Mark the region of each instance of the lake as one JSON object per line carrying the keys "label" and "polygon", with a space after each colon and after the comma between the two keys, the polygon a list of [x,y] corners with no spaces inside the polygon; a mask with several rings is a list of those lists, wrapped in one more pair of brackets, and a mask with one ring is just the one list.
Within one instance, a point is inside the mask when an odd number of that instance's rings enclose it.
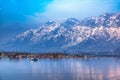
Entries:
{"label": "lake", "polygon": [[24,59],[16,60],[12,59],[12,60],[7,58],[1,59],[0,60],[0,80],[120,80],[120,58],[108,58],[105,57],[101,58],[87,59],[75,58],[71,58],[53,59],[39,59],[38,61],[34,62],[29,59]]}

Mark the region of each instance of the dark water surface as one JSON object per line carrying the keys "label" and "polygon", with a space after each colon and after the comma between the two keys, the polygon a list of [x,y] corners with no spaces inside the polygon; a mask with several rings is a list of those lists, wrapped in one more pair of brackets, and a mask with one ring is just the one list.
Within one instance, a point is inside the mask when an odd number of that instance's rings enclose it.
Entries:
{"label": "dark water surface", "polygon": [[0,80],[120,80],[120,58],[104,58],[94,59],[90,59],[70,58],[65,58],[61,59],[39,59],[37,62],[33,62],[29,59],[14,60],[6,59],[1,59],[0,62]]}

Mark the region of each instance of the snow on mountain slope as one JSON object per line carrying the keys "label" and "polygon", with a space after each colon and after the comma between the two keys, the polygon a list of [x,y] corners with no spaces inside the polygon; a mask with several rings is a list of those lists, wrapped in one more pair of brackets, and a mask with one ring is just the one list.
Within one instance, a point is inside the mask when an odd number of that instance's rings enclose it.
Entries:
{"label": "snow on mountain slope", "polygon": [[83,26],[79,26],[73,27],[69,29],[67,29],[62,26],[58,27],[58,26],[51,27],[53,26],[48,26],[50,27],[41,28],[37,30],[38,29],[30,30],[29,30],[17,36],[16,37],[14,40],[17,41],[17,40],[25,42],[23,41],[30,41],[32,45],[33,44],[37,44],[42,42],[40,41],[44,42],[47,41],[52,40],[56,42],[60,39],[62,42],[63,40],[66,45],[64,45],[64,47],[67,46],[65,47],[69,46],[67,47],[71,46],[76,45],[76,44],[81,42],[85,39],[89,37],[92,29],[88,27]]}
{"label": "snow on mountain slope", "polygon": [[120,13],[106,13],[98,17],[86,18],[86,19],[81,21],[80,24],[81,25],[87,26],[96,27],[97,26],[98,27],[102,26],[107,27],[120,27]]}
{"label": "snow on mountain slope", "polygon": [[[21,49],[24,51],[26,49],[23,49],[24,47],[28,49],[28,51],[33,51],[44,52],[49,51],[47,52],[62,51],[66,50],[69,51],[69,50],[76,51],[81,51],[86,52],[84,51],[92,52],[92,51],[96,52],[113,50],[118,47],[120,46],[120,13],[107,13],[97,17],[88,18],[84,20],[78,20],[74,18],[67,19],[66,21],[61,23],[55,22],[51,20],[45,23],[44,25],[37,29],[32,29],[18,35],[12,40],[12,45],[15,46],[15,49]],[[22,49],[21,47],[21,45],[24,45]]]}
{"label": "snow on mountain slope", "polygon": [[109,27],[104,27],[100,26],[102,27],[97,27],[93,28],[89,37],[89,38],[76,45],[77,46],[69,47],[68,49],[66,48],[67,51],[72,52],[102,52],[111,51],[119,47],[120,47],[120,27],[117,28],[113,27],[107,28]]}

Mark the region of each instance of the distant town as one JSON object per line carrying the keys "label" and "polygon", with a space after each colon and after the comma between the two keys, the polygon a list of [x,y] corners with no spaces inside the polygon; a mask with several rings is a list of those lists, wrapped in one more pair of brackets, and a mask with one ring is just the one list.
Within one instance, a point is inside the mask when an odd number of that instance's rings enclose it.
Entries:
{"label": "distant town", "polygon": [[18,59],[30,58],[31,60],[36,61],[39,59],[44,58],[56,59],[67,58],[82,58],[86,59],[98,57],[120,57],[120,55],[106,55],[100,54],[102,55],[94,54],[89,54],[85,53],[81,54],[72,54],[58,53],[32,53],[18,52],[0,52],[0,59],[3,58]]}

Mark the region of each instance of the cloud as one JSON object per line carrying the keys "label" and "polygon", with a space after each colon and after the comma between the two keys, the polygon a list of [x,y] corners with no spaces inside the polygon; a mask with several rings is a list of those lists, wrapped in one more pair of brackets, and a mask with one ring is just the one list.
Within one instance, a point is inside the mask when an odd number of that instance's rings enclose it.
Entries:
{"label": "cloud", "polygon": [[[71,17],[80,18],[78,19],[83,18],[93,16],[99,15],[107,12],[112,12],[114,10],[115,2],[114,0],[54,0],[52,3],[47,6],[46,10],[42,13],[39,14],[42,16],[44,16],[52,19],[59,20],[69,18]],[[120,0],[115,0],[118,1]]]}
{"label": "cloud", "polygon": [[37,23],[43,23],[47,21],[48,20],[50,19],[46,17],[41,15],[40,13],[35,13],[34,15],[27,16],[26,15],[27,19],[28,22]]}

